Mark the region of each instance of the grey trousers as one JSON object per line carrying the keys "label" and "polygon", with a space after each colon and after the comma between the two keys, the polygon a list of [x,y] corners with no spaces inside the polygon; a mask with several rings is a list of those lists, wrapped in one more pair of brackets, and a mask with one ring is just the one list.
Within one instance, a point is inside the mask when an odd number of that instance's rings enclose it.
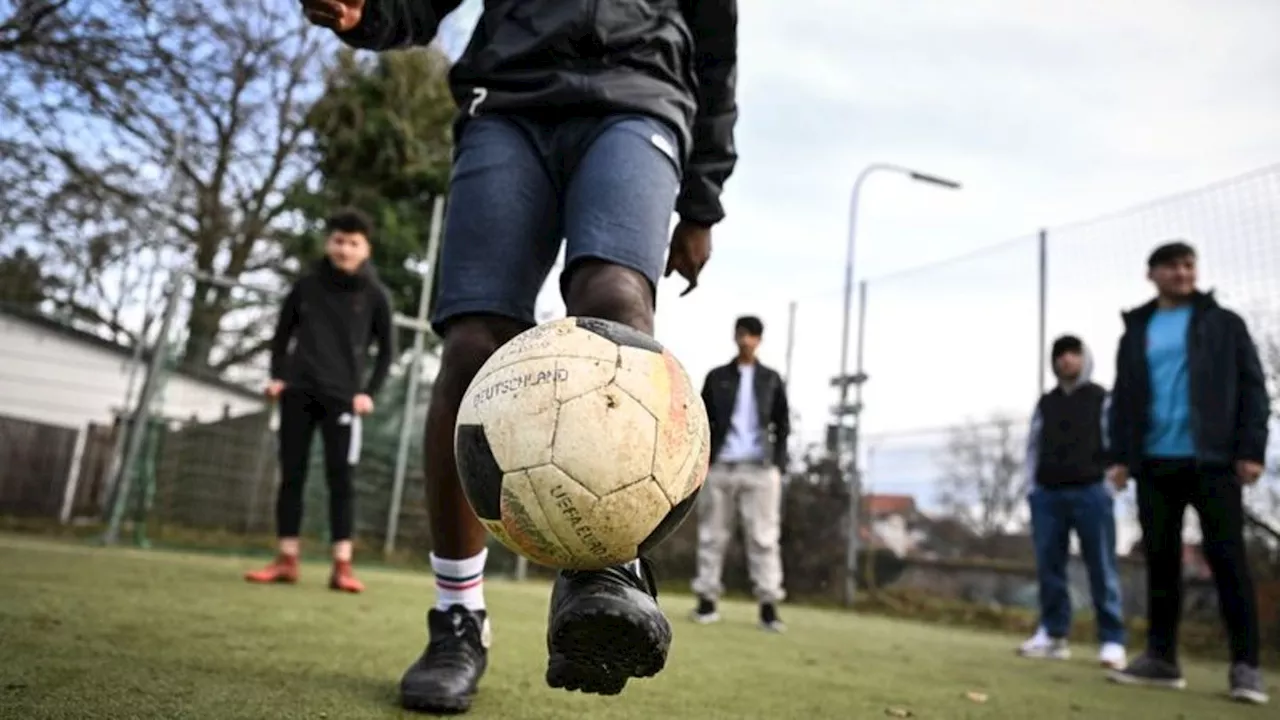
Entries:
{"label": "grey trousers", "polygon": [[715,463],[711,467],[697,503],[697,575],[692,584],[692,590],[701,597],[716,601],[723,592],[722,577],[725,554],[737,521],[742,523],[748,569],[756,599],[762,603],[776,603],[784,598],[782,565],[779,541],[781,508],[781,472],[772,465],[741,463]]}

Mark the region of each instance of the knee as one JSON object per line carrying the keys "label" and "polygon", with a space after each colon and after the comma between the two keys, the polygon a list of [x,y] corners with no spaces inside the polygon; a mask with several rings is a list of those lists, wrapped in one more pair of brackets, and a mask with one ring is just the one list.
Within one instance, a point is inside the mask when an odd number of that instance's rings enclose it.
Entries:
{"label": "knee", "polygon": [[747,539],[748,549],[754,553],[766,553],[773,552],[779,549],[779,534],[765,531],[757,531],[750,534]]}
{"label": "knee", "polygon": [[461,317],[451,322],[444,334],[440,370],[435,383],[435,391],[454,401],[460,401],[470,383],[483,365],[495,351],[523,329],[516,321],[503,318],[485,316]]}
{"label": "knee", "polygon": [[652,333],[654,306],[653,288],[649,280],[639,273],[631,269],[601,261],[588,259],[579,262],[571,269],[565,295],[566,309],[570,315],[600,318],[622,323],[648,333]]}
{"label": "knee", "polygon": [[329,494],[331,499],[344,502],[349,501],[353,496],[353,484],[349,475],[345,475],[337,477],[330,477],[328,485]]}

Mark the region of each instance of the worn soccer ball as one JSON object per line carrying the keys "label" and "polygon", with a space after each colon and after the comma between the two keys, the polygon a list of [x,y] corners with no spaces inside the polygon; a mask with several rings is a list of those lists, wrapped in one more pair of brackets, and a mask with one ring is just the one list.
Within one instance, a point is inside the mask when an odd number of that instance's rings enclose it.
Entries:
{"label": "worn soccer ball", "polygon": [[629,562],[660,544],[690,514],[707,473],[710,445],[707,412],[687,373],[673,355],[652,338],[625,325],[594,318],[570,317],[531,328],[504,345],[484,364],[465,393],[454,430],[457,467],[466,496],[482,523],[504,546],[538,564],[557,569],[591,570]]}

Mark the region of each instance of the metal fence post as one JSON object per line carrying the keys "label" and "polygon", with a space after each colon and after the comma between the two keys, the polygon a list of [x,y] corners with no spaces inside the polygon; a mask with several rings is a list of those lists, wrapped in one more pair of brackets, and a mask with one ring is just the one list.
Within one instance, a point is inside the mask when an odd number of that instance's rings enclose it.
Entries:
{"label": "metal fence post", "polygon": [[131,420],[125,455],[118,469],[119,476],[115,482],[115,495],[107,528],[102,538],[103,544],[112,545],[118,541],[121,523],[128,503],[134,466],[148,431],[151,404],[160,386],[164,365],[169,359],[166,350],[168,338],[179,303],[185,274],[177,273],[171,283],[160,326],[136,409]]}
{"label": "metal fence post", "polygon": [[423,274],[423,281],[417,316],[418,327],[414,331],[414,342],[408,369],[408,375],[392,489],[385,532],[383,552],[385,556],[394,552],[403,497],[404,484],[416,408],[418,389],[421,373],[421,363],[427,331],[426,326],[435,274],[436,258],[442,228],[444,208],[444,196],[436,196],[434,200],[427,246],[428,269]]}
{"label": "metal fence post", "polygon": [[848,517],[849,527],[846,551],[846,572],[844,598],[845,606],[852,606],[856,597],[858,573],[858,554],[860,539],[862,492],[862,472],[858,460],[862,406],[863,386],[867,378],[864,369],[864,354],[867,296],[867,280],[861,280],[858,287],[859,295],[856,358],[856,367],[853,380],[855,394],[852,409],[853,421],[849,436],[850,457],[849,462],[849,494]]}

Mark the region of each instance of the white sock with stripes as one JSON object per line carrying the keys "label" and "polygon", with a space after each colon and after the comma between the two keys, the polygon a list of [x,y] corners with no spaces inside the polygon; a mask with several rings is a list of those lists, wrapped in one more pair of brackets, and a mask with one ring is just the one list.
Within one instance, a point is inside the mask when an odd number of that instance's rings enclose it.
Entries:
{"label": "white sock with stripes", "polygon": [[455,605],[460,605],[472,611],[485,610],[483,590],[483,575],[487,554],[486,549],[474,556],[459,560],[438,558],[433,552],[430,556],[430,563],[434,574],[437,593],[435,608],[444,611]]}

